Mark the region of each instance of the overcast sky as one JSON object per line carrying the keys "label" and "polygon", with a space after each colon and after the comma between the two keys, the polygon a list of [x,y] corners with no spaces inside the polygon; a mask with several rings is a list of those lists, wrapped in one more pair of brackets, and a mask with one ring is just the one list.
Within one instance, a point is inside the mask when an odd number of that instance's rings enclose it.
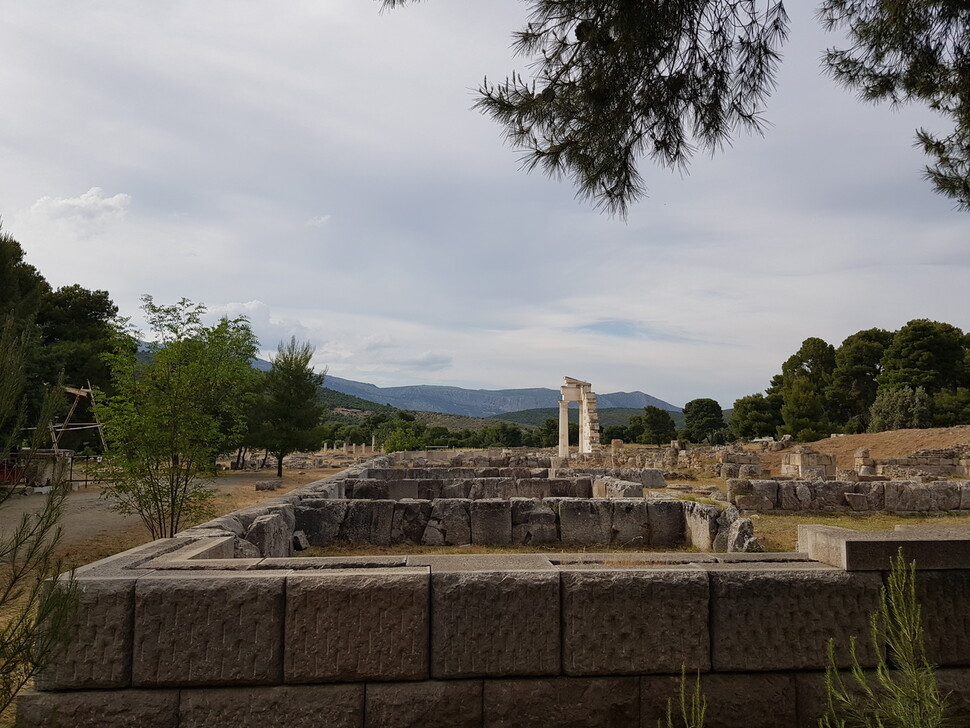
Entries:
{"label": "overcast sky", "polygon": [[469,108],[482,77],[500,81],[518,62],[509,54],[510,34],[524,22],[527,6],[520,0],[433,0],[383,15],[373,0],[205,0],[0,1],[0,216],[49,283],[108,290],[123,314],[136,319],[142,293],[164,304],[185,297],[208,304],[211,312],[248,315],[267,354],[292,334],[315,345],[317,368],[378,385],[439,384],[478,388],[558,387],[564,374],[586,380],[600,393],[640,390],[679,406],[696,397],[714,397],[727,409],[737,397],[760,391],[805,338],[816,335],[837,346],[847,335],[869,327],[897,328],[913,318],[931,318],[969,330],[970,219],[922,181],[923,156],[912,147],[915,127],[946,128],[925,110],[865,106],[822,74],[818,57],[837,39],[818,30],[808,1],[791,3],[792,36],[767,118],[774,124],[765,137],[743,137],[717,157],[697,157],[688,177],[643,165],[650,197],[634,205],[625,223],[576,200],[570,183],[518,171],[518,153],[503,144],[500,127]]}

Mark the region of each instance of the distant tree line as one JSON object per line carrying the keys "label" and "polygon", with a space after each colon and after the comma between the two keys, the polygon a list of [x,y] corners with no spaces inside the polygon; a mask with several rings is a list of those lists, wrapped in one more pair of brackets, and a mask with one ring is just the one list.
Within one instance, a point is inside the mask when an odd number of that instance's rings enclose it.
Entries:
{"label": "distant tree line", "polygon": [[737,438],[789,435],[800,441],[811,441],[836,433],[850,434],[897,429],[970,424],[970,336],[951,324],[916,318],[895,332],[876,328],[860,331],[847,337],[838,348],[816,337],[806,339],[798,350],[782,364],[781,373],[774,376],[765,391],[736,400],[730,424],[731,434]]}

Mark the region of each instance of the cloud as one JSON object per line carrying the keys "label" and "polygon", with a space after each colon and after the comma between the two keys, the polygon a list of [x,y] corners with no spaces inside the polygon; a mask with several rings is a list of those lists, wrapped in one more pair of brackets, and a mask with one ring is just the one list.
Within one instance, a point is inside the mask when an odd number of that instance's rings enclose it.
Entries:
{"label": "cloud", "polygon": [[453,357],[449,355],[427,351],[409,359],[402,359],[395,362],[400,368],[411,370],[418,370],[427,372],[434,371],[440,371],[451,367],[453,363]]}
{"label": "cloud", "polygon": [[126,193],[118,193],[110,197],[105,197],[103,189],[99,187],[91,187],[88,191],[77,197],[69,198],[62,198],[46,196],[39,199],[30,207],[30,212],[48,219],[99,223],[124,218],[132,198]]}
{"label": "cloud", "polygon": [[332,220],[332,215],[328,214],[320,216],[316,216],[309,219],[304,223],[304,227],[317,228],[322,227],[328,224]]}

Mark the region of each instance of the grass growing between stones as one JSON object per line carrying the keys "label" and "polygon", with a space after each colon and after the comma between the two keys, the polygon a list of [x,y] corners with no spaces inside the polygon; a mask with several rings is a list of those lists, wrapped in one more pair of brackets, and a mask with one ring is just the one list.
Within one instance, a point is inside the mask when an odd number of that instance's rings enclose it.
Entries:
{"label": "grass growing between stones", "polygon": [[954,513],[950,512],[940,513],[897,514],[893,513],[838,513],[812,512],[808,513],[776,514],[769,513],[749,514],[754,526],[755,536],[763,541],[766,551],[780,552],[795,551],[797,542],[797,528],[799,524],[814,524],[866,531],[892,530],[897,525],[906,525],[929,524],[935,525],[958,524],[970,525],[970,512]]}

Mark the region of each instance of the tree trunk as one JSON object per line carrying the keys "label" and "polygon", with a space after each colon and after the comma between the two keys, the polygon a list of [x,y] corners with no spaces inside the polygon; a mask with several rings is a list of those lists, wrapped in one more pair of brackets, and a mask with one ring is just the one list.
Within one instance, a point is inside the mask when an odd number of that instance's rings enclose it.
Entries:
{"label": "tree trunk", "polygon": [[277,477],[282,479],[283,475],[283,453],[278,453],[277,456]]}

